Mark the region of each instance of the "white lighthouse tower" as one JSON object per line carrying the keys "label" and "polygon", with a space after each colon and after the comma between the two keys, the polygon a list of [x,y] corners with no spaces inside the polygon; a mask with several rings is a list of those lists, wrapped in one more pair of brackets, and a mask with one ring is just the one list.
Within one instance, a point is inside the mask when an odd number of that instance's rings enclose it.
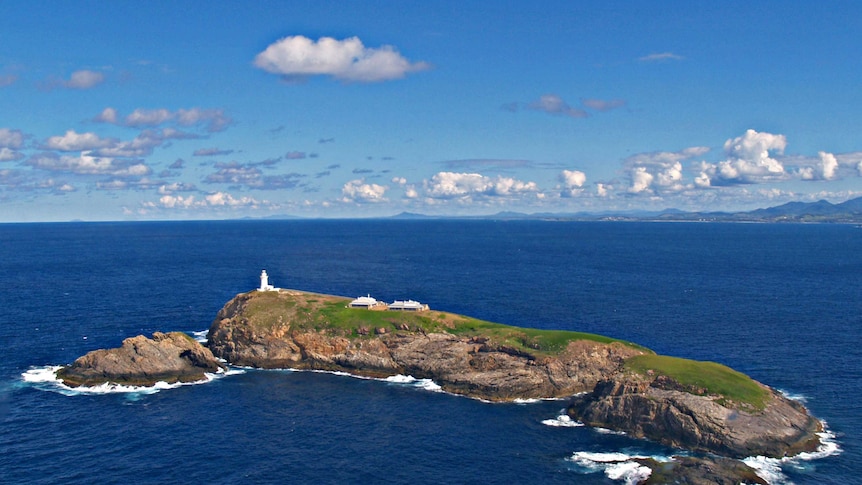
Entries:
{"label": "white lighthouse tower", "polygon": [[265,269],[261,271],[260,278],[260,286],[258,291],[274,291],[277,289],[273,287],[275,286],[270,285],[268,281],[268,276]]}

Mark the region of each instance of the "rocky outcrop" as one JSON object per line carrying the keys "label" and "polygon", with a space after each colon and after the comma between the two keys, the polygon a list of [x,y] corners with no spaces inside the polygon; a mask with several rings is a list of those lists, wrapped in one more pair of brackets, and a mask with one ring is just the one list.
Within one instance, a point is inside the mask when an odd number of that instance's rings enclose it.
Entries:
{"label": "rocky outcrop", "polygon": [[244,324],[240,312],[218,318],[209,331],[208,345],[215,355],[235,364],[266,368],[289,368],[345,371],[363,375],[380,377],[403,374],[432,379],[446,391],[494,401],[508,401],[520,398],[543,398],[564,397],[591,390],[600,379],[618,369],[625,358],[641,352],[619,343],[605,344],[586,341],[571,342],[565,350],[555,357],[539,357],[475,338],[464,338],[445,333],[389,332],[351,339],[318,331],[291,331],[282,326],[263,331]]}
{"label": "rocky outcrop", "polygon": [[72,387],[97,385],[107,383],[141,386],[151,386],[160,381],[171,383],[203,380],[206,373],[213,373],[224,367],[209,350],[184,333],[178,332],[165,333],[155,332],[151,339],[142,335],[125,339],[119,348],[92,351],[77,359],[70,365],[59,370],[56,376],[67,385]]}
{"label": "rocky outcrop", "polygon": [[[746,464],[731,458],[759,455],[781,457],[816,448],[822,423],[808,414],[804,407],[763,386],[768,395],[762,408],[709,394],[707,389],[683,385],[664,375],[640,374],[626,368],[626,360],[649,351],[619,342],[603,343],[593,340],[573,340],[554,352],[532,352],[527,340],[514,347],[481,335],[447,332],[445,324],[457,321],[457,316],[439,313],[428,329],[392,319],[388,328],[366,322],[353,322],[354,328],[338,327],[313,308],[324,296],[290,292],[285,295],[240,294],[225,305],[209,329],[208,344],[214,355],[235,364],[258,367],[338,370],[367,376],[411,375],[417,378],[431,378],[446,391],[488,400],[508,401],[520,398],[573,397],[567,414],[588,425],[612,429],[706,455],[685,457],[670,464],[654,462],[644,463],[655,472],[649,483],[763,483]],[[269,303],[260,305],[254,298],[270,298]]]}
{"label": "rocky outcrop", "polygon": [[744,463],[737,460],[715,456],[696,457],[692,456],[677,456],[670,462],[660,462],[650,459],[635,459],[641,464],[650,468],[652,472],[644,484],[647,485],[672,483],[676,485],[723,485],[756,484],[767,485],[768,482],[756,474],[756,471]]}
{"label": "rocky outcrop", "polygon": [[780,457],[811,450],[819,444],[816,433],[821,431],[821,423],[807,413],[803,406],[770,389],[770,395],[763,409],[746,409],[724,406],[716,396],[700,395],[678,390],[681,386],[672,386],[667,377],[651,379],[620,374],[599,382],[591,393],[575,397],[568,411],[569,416],[588,425],[622,431],[634,437],[646,438],[679,448],[739,458],[758,455]]}

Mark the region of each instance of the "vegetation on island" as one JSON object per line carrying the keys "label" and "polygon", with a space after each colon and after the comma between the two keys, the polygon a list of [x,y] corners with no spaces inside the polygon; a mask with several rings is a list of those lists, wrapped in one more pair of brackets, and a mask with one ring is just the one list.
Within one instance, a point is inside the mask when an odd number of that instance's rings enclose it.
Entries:
{"label": "vegetation on island", "polygon": [[484,338],[495,344],[535,356],[549,356],[564,351],[570,341],[584,340],[606,343],[618,342],[645,352],[650,350],[633,343],[596,334],[559,330],[546,330],[505,325],[447,312],[432,310],[418,312],[375,310],[349,307],[350,299],[339,297],[286,290],[281,292],[258,292],[255,297],[247,301],[243,314],[250,324],[264,328],[289,324],[292,329],[301,330],[326,331],[336,335],[353,338],[370,338],[376,334],[403,331],[429,333],[440,332],[466,337]]}
{"label": "vegetation on island", "polygon": [[570,342],[584,340],[605,343],[617,342],[640,350],[645,354],[630,358],[625,362],[626,371],[649,378],[663,376],[672,379],[674,387],[694,394],[719,396],[719,402],[730,406],[739,405],[754,410],[763,409],[770,396],[768,390],[749,377],[720,364],[658,355],[646,348],[630,342],[590,333],[509,326],[442,311],[431,310],[419,312],[372,310],[349,307],[350,298],[288,290],[276,292],[254,292],[254,297],[246,299],[243,314],[248,323],[264,330],[279,325],[292,330],[323,332],[349,338],[373,338],[382,334],[398,332],[447,333],[464,337],[481,339],[493,345],[506,347],[516,352],[535,357],[554,356],[565,350]]}
{"label": "vegetation on island", "polygon": [[669,377],[685,391],[695,394],[720,396],[727,405],[736,404],[762,411],[771,395],[768,390],[746,375],[718,363],[692,360],[653,354],[630,357],[625,363],[626,369],[642,375],[656,375]]}

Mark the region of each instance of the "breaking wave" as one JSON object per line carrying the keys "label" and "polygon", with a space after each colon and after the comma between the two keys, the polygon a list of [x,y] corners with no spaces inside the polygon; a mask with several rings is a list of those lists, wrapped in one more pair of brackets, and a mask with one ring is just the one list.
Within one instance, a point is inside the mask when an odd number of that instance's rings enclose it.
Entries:
{"label": "breaking wave", "polygon": [[162,381],[157,382],[152,386],[134,386],[111,383],[106,383],[94,386],[87,386],[71,387],[64,384],[62,380],[57,378],[57,372],[64,366],[46,366],[32,368],[21,374],[22,381],[40,390],[56,392],[66,396],[85,395],[116,394],[145,395],[189,385],[205,384],[226,376],[245,373],[240,369],[230,369],[226,371],[220,370],[215,373],[204,373],[204,379],[198,381],[170,383]]}
{"label": "breaking wave", "polygon": [[621,481],[627,485],[640,484],[651,476],[651,469],[633,460],[644,459],[650,458],[656,461],[663,462],[671,461],[671,457],[661,456],[634,455],[622,452],[596,452],[581,451],[573,453],[568,460],[575,464],[582,473],[596,473],[603,472],[609,479]]}
{"label": "breaking wave", "polygon": [[805,462],[824,458],[842,453],[842,450],[836,440],[835,434],[828,429],[823,421],[824,431],[818,434],[821,444],[815,452],[803,452],[795,456],[782,458],[770,458],[762,456],[747,457],[742,461],[755,470],[757,475],[772,485],[784,485],[792,483],[782,470],[787,467],[805,470]]}
{"label": "breaking wave", "polygon": [[543,420],[541,423],[548,426],[557,427],[582,427],[585,425],[579,421],[573,419],[565,413],[565,409],[561,410],[556,418]]}
{"label": "breaking wave", "polygon": [[441,386],[430,379],[417,379],[412,376],[399,374],[394,376],[390,376],[382,380],[389,383],[407,385],[433,392],[443,392]]}
{"label": "breaking wave", "polygon": [[198,342],[202,344],[206,344],[207,340],[208,330],[204,330],[202,331],[194,331],[190,332],[194,339]]}

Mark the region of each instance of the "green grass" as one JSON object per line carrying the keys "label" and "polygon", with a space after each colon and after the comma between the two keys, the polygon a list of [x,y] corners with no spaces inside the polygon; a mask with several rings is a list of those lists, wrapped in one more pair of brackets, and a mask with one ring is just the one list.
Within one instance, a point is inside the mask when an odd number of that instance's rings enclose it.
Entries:
{"label": "green grass", "polygon": [[713,362],[704,362],[659,355],[639,355],[626,360],[625,365],[627,369],[639,374],[645,375],[652,371],[652,375],[659,374],[672,378],[683,386],[695,389],[704,389],[709,394],[721,396],[721,403],[727,405],[738,404],[750,406],[756,410],[762,410],[769,398],[769,392],[749,377],[726,366]]}
{"label": "green grass", "polygon": [[251,324],[260,328],[271,328],[276,325],[288,325],[297,330],[324,330],[351,338],[360,338],[360,329],[368,330],[369,338],[373,337],[375,329],[384,328],[388,332],[403,331],[398,328],[406,325],[409,331],[444,332],[466,337],[486,337],[494,344],[507,346],[536,356],[553,355],[565,350],[570,341],[586,340],[604,343],[618,342],[648,352],[646,348],[627,342],[594,334],[557,330],[545,330],[516,327],[489,322],[451,313],[432,310],[420,312],[379,311],[353,308],[348,307],[350,300],[342,297],[297,292],[290,294],[283,292],[261,292],[252,294],[246,303],[243,314]]}

